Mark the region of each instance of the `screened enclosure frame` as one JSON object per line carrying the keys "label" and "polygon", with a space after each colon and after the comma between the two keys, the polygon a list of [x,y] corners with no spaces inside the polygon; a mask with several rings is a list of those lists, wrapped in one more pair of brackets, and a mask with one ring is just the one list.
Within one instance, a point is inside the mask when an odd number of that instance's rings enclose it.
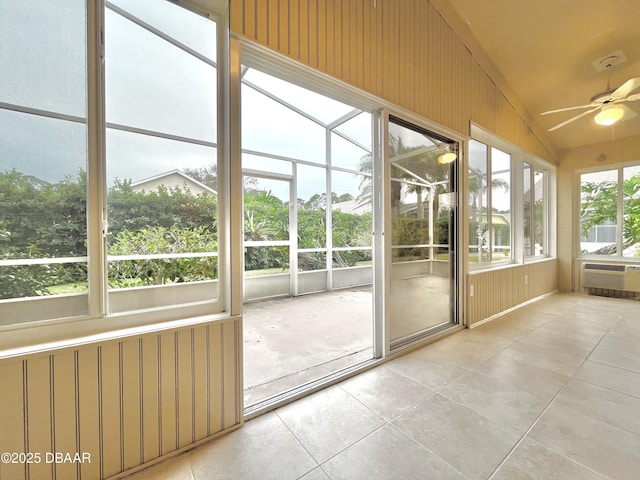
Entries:
{"label": "screened enclosure frame", "polygon": [[[286,243],[289,249],[289,266],[287,274],[291,276],[291,294],[295,296],[313,291],[332,291],[335,287],[334,279],[336,270],[347,270],[354,267],[340,267],[335,265],[336,258],[343,252],[374,252],[370,240],[368,245],[345,246],[337,244],[334,240],[334,229],[335,223],[332,214],[335,210],[333,174],[345,174],[372,179],[372,173],[336,164],[332,148],[335,135],[361,151],[363,156],[372,157],[372,145],[366,145],[348,133],[341,131],[340,128],[360,115],[370,115],[368,131],[369,138],[373,138],[373,116],[370,109],[354,107],[340,101],[346,110],[328,121],[283,98],[277,94],[247,78],[250,71],[255,70],[261,75],[270,76],[275,82],[291,82],[288,72],[282,69],[273,69],[273,64],[266,68],[260,53],[249,48],[243,51],[243,62],[240,72],[241,82],[244,88],[249,88],[295,114],[302,116],[324,131],[324,157],[316,161],[305,158],[259,150],[242,145],[242,157],[251,156],[253,161],[249,167],[243,166],[243,175],[291,181],[291,192],[288,200],[290,210],[289,239]],[[299,246],[298,236],[300,200],[298,184],[300,177],[297,172],[303,167],[310,167],[324,171],[324,190],[316,193],[324,195],[324,245],[312,248]],[[326,287],[309,291],[300,288],[300,277],[314,272],[326,272]],[[324,256],[324,267],[302,271],[299,262],[299,254],[318,254]],[[256,161],[261,159],[285,162],[291,167],[288,173],[275,173],[266,166],[263,170]],[[245,239],[245,247],[275,247],[283,245],[283,241],[262,240],[258,242]],[[366,207],[372,201],[354,199],[357,203],[355,207]],[[356,281],[353,286],[362,285],[363,281]],[[259,275],[252,274],[251,279]]]}

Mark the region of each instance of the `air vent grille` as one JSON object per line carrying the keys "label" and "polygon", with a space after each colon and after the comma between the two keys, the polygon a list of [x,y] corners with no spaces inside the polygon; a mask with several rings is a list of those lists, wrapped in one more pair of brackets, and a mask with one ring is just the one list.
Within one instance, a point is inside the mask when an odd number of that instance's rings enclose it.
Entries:
{"label": "air vent grille", "polygon": [[614,297],[632,298],[636,298],[640,289],[640,269],[638,265],[633,265],[602,263],[585,263],[583,266],[582,279],[582,286],[589,294]]}
{"label": "air vent grille", "polygon": [[626,266],[622,264],[592,264],[588,263],[584,265],[584,270],[595,270],[610,271],[625,272]]}

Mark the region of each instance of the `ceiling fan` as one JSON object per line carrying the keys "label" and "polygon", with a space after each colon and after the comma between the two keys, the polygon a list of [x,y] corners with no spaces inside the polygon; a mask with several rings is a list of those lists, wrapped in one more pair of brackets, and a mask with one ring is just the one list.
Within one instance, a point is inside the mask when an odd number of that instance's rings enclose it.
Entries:
{"label": "ceiling fan", "polygon": [[588,104],[552,110],[541,113],[543,115],[573,110],[589,108],[590,109],[577,115],[549,129],[549,131],[554,131],[578,119],[596,111],[600,110],[595,116],[595,121],[600,125],[612,125],[624,117],[632,117],[637,114],[628,107],[621,103],[640,100],[640,93],[632,94],[632,92],[640,87],[640,77],[635,77],[628,80],[618,88],[614,90],[609,89],[593,96]]}

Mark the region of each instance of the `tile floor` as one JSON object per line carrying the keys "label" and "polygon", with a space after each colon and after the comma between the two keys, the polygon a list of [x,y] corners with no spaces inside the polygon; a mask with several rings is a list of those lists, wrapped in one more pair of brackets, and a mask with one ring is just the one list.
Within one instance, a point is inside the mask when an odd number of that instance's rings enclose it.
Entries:
{"label": "tile floor", "polygon": [[633,301],[564,294],[556,294],[471,330],[466,330],[393,360],[332,387],[247,422],[243,428],[179,456],[130,476],[129,480],[279,479],[325,480],[330,479],[501,479],[623,480],[639,478],[640,466],[640,303]]}

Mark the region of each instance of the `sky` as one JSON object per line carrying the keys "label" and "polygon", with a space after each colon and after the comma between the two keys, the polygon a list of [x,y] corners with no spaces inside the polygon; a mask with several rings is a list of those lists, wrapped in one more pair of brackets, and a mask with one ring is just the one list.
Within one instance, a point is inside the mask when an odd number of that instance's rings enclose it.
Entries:
{"label": "sky", "polygon": [[[154,0],[112,0],[116,11],[108,8],[105,17],[105,44],[106,120],[108,124],[117,124],[196,140],[204,145],[133,133],[108,128],[106,134],[107,178],[110,185],[116,178],[137,181],[175,169],[198,168],[213,164],[216,158],[216,114],[215,23],[171,3]],[[57,115],[73,115],[79,122],[74,122],[0,109],[0,171],[15,169],[51,182],[76,176],[79,170],[86,169],[87,142],[84,121],[86,107],[84,1],[48,2],[28,0],[24,2],[3,2],[0,6],[0,61],[0,102],[49,111]],[[242,86],[243,148],[326,164],[326,129],[248,87]],[[245,78],[272,92],[326,124],[354,110],[349,106],[272,77],[250,68]],[[333,133],[331,152],[334,164],[354,170],[367,151]],[[371,116],[364,112],[336,129],[365,145],[371,145]],[[299,198],[309,197],[324,187],[324,176],[310,167],[300,169]],[[197,58],[118,14],[120,8],[165,33],[207,59]],[[356,194],[360,179],[354,174],[335,175],[334,190]],[[252,156],[250,167],[260,168],[277,163]]]}

